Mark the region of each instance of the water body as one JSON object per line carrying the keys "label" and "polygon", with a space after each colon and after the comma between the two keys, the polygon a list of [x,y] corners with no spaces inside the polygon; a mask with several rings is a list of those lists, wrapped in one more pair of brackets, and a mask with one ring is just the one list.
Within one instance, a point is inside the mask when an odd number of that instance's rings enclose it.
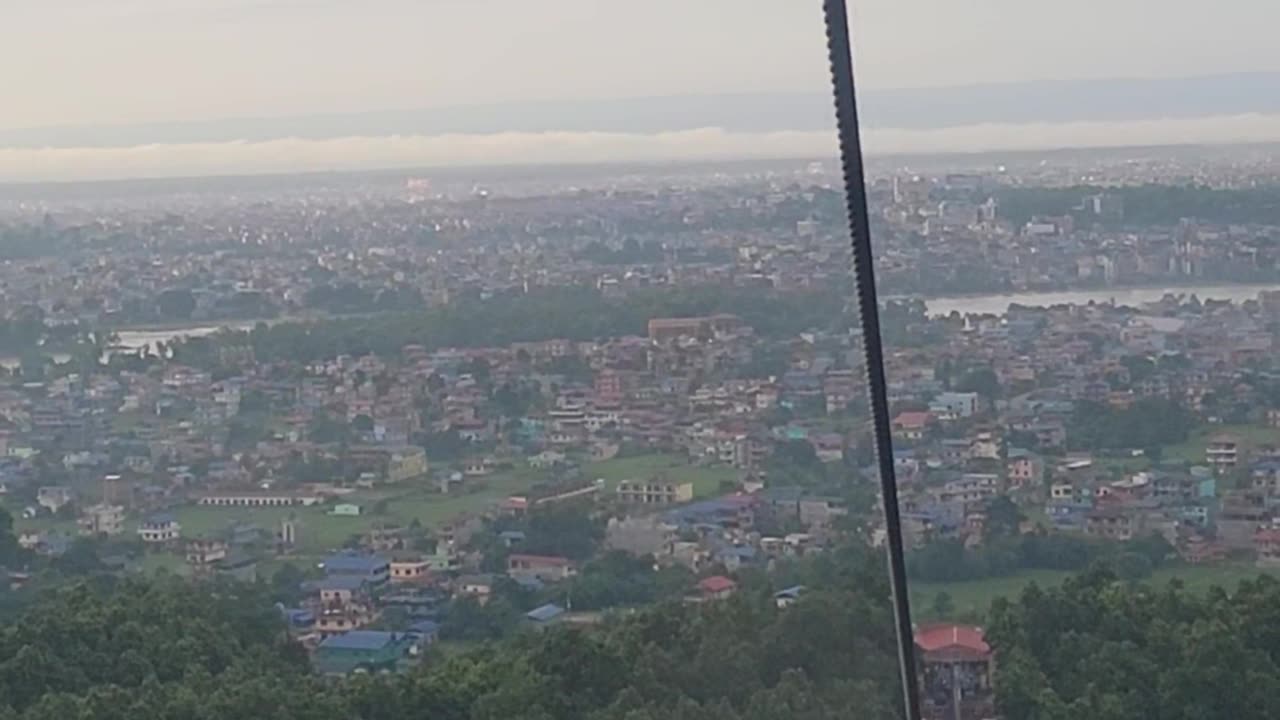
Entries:
{"label": "water body", "polygon": [[157,343],[167,343],[178,338],[187,337],[201,337],[210,335],[224,328],[236,330],[248,330],[253,328],[257,321],[225,323],[180,327],[170,327],[162,329],[124,330],[117,331],[118,341],[112,347],[121,350],[137,350],[146,346],[154,348]]}
{"label": "water body", "polygon": [[1011,304],[1038,307],[1046,307],[1063,304],[1114,303],[1118,305],[1138,306],[1158,301],[1167,294],[1189,296],[1194,294],[1201,300],[1228,300],[1235,302],[1256,299],[1260,292],[1280,290],[1280,284],[1227,284],[1219,285],[1164,287],[1117,288],[1079,291],[1037,292],[929,298],[925,300],[928,313],[933,316],[947,315],[954,311],[964,314],[1004,314]]}
{"label": "water body", "polygon": [[[1010,304],[1041,307],[1064,304],[1110,303],[1135,306],[1157,301],[1167,294],[1195,295],[1201,300],[1230,300],[1234,302],[1256,299],[1260,292],[1280,289],[1280,284],[1226,284],[1195,286],[1123,288],[1077,291],[1039,292],[957,296],[930,298],[925,300],[929,314],[935,316],[946,315],[956,310],[963,314],[969,313],[1002,314],[1006,312]],[[257,323],[249,322],[207,324],[160,329],[126,330],[118,331],[120,349],[133,350],[160,342],[167,343],[179,337],[196,337],[205,336],[227,327],[240,330],[250,329]]]}

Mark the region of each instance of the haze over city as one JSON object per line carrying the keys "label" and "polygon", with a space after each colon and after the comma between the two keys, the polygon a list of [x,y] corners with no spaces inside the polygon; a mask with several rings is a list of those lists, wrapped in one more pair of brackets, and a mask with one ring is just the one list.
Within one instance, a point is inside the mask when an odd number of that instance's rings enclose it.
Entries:
{"label": "haze over city", "polygon": [[[137,0],[121,3],[17,0],[0,31],[0,84],[6,88],[6,110],[0,121],[0,181],[17,181],[443,165],[825,156],[833,153],[826,88],[828,81],[818,7],[784,0],[673,2],[384,0],[356,5],[325,0]],[[1162,3],[1159,32],[1134,32],[1148,20],[1149,3],[1139,1],[1056,3],[870,0],[852,8],[870,151],[895,153],[1133,144],[1252,142],[1280,140],[1280,57],[1265,29],[1280,21],[1280,8],[1255,0],[1233,0],[1207,14],[1194,2]]]}

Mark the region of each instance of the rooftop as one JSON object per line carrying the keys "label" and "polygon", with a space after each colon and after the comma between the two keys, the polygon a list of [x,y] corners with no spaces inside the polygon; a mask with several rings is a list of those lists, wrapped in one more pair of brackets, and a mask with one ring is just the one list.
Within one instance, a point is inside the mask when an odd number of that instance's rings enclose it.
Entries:
{"label": "rooftop", "polygon": [[925,652],[932,652],[956,647],[971,651],[985,654],[990,652],[990,647],[985,640],[983,631],[980,627],[954,624],[941,624],[920,627],[915,634],[915,643]]}
{"label": "rooftop", "polygon": [[534,609],[525,614],[527,618],[536,622],[545,622],[556,618],[565,613],[565,609],[553,603],[550,603]]}
{"label": "rooftop", "polygon": [[353,630],[342,634],[330,636],[321,642],[319,647],[323,649],[336,650],[380,650],[397,641],[399,637],[396,633],[381,631]]}

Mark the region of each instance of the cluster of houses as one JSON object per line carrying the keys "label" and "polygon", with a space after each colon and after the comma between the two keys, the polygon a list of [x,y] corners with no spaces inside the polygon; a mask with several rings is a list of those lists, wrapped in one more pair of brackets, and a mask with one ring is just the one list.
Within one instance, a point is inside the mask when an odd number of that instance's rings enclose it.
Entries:
{"label": "cluster of houses", "polygon": [[[904,528],[913,544],[940,537],[982,542],[986,503],[1000,495],[1011,497],[1050,529],[1118,542],[1160,533],[1188,563],[1210,562],[1243,553],[1265,565],[1276,564],[1274,479],[1280,452],[1280,376],[1264,359],[1274,344],[1274,319],[1280,316],[1280,296],[1266,293],[1247,303],[1187,302],[1170,297],[1141,309],[1101,305],[1011,309],[1007,315],[941,318],[922,324],[921,330],[935,333],[931,344],[897,353],[888,361],[891,391],[900,410],[894,417],[895,466],[902,489]],[[1146,399],[1173,403],[1190,417],[1190,443],[1174,457],[1148,456],[1162,448],[1086,445],[1070,432],[1088,425],[1088,413],[1123,413]],[[976,372],[984,375],[985,384],[966,381]]]}

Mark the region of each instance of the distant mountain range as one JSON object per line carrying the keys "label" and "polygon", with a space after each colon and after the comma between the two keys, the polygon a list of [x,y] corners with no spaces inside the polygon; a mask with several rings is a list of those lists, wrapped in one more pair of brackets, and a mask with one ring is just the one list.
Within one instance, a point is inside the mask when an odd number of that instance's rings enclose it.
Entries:
{"label": "distant mountain range", "polygon": [[[546,131],[650,133],[708,127],[746,132],[826,130],[833,126],[830,97],[821,93],[764,93],[754,94],[680,96],[581,101],[557,101],[431,108],[412,110],[134,125],[57,127],[0,130],[0,147],[109,147],[164,143],[256,141],[284,138],[324,139],[337,137]],[[870,90],[861,96],[864,124],[876,128],[930,129],[988,123],[1059,123],[1081,121],[1117,121],[1280,112],[1280,73],[1247,73],[1172,79],[1077,80],[995,84],[923,89]]]}

